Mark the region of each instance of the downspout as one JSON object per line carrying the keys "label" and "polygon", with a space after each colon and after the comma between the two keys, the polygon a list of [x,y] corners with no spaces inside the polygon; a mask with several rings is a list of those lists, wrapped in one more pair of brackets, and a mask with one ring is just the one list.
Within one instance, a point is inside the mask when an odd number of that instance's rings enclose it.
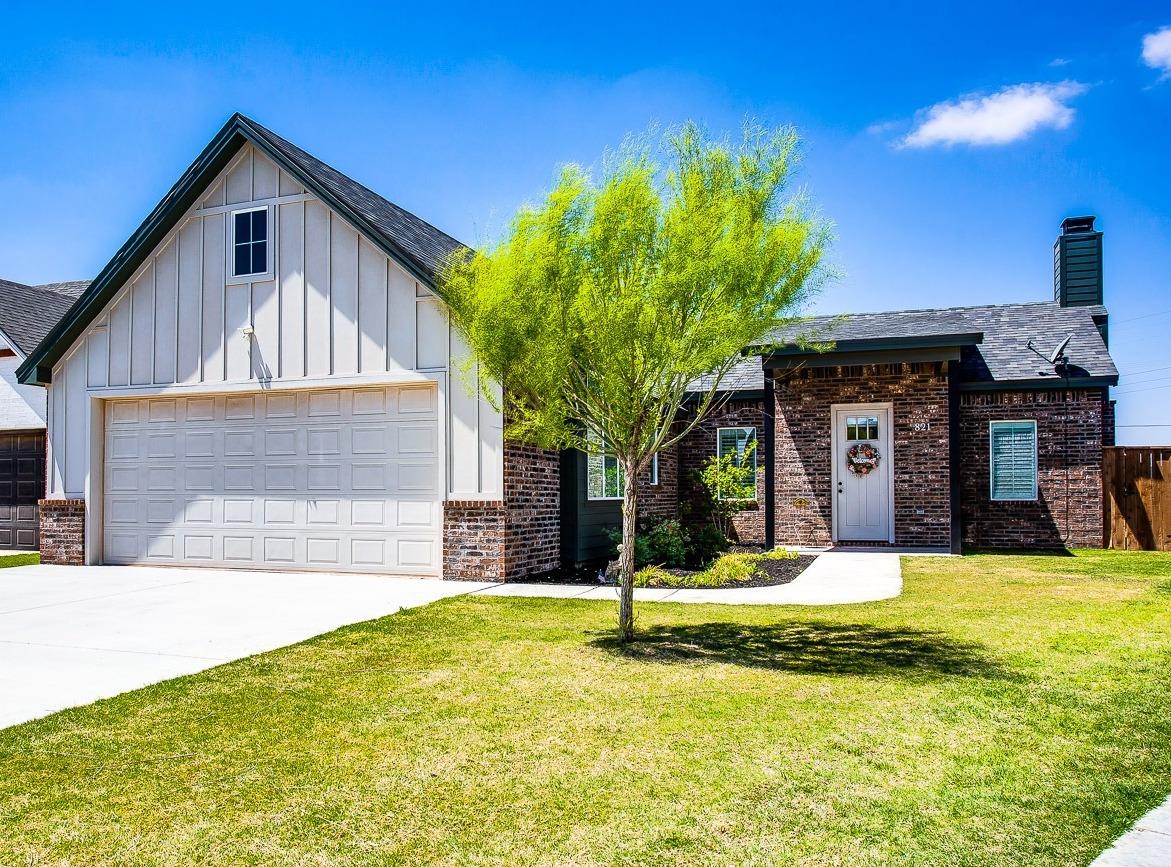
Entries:
{"label": "downspout", "polygon": [[949,465],[949,497],[951,553],[956,554],[962,553],[962,522],[960,466],[961,462],[960,447],[960,394],[958,386],[959,365],[957,361],[947,361],[947,370],[949,420],[948,443]]}
{"label": "downspout", "polygon": [[775,441],[775,387],[772,371],[765,369],[764,374],[764,407],[763,411],[764,433],[765,481],[764,503],[765,513],[765,548],[771,550],[775,545],[775,476],[774,463]]}

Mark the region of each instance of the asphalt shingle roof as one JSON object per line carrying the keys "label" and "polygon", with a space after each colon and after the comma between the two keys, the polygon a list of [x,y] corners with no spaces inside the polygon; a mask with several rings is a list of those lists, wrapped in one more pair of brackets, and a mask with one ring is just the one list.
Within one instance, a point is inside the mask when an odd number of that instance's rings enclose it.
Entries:
{"label": "asphalt shingle roof", "polygon": [[31,286],[0,278],[0,329],[16,346],[26,356],[36,347],[49,331],[65,314],[88,285],[88,281],[75,281]]}
{"label": "asphalt shingle roof", "polygon": [[464,247],[460,242],[413,214],[386,199],[249,118],[241,118],[264,141],[298,169],[359,214],[392,245],[400,250],[420,270],[434,278],[451,252]]}
{"label": "asphalt shingle roof", "polygon": [[[894,339],[981,333],[981,343],[961,348],[961,380],[972,383],[993,383],[1058,378],[1046,361],[1027,348],[1030,340],[1046,357],[1065,336],[1072,336],[1066,352],[1075,380],[1080,377],[1116,377],[1118,372],[1092,317],[1107,314],[1103,306],[1062,307],[1056,301],[913,310],[810,317],[778,329],[769,338],[777,348],[796,346],[800,341],[838,341]],[[753,390],[763,388],[763,372],[756,357],[737,364],[722,387]],[[710,379],[701,378],[692,385],[698,391],[710,385]]]}

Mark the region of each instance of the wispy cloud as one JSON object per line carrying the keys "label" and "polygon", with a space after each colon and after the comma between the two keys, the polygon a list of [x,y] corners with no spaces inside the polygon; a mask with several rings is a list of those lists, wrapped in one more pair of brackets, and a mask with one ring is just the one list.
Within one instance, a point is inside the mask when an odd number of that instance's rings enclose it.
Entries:
{"label": "wispy cloud", "polygon": [[1072,62],[1068,59],[1059,57],[1050,61],[1048,65],[1051,67],[1062,67],[1070,64]]}
{"label": "wispy cloud", "polygon": [[1072,123],[1075,112],[1068,102],[1086,91],[1087,86],[1074,80],[1054,83],[1029,83],[1010,86],[988,95],[975,94],[935,104],[918,113],[915,128],[899,142],[903,147],[918,148],[963,144],[979,146],[1002,145],[1021,140],[1042,128],[1065,129]]}
{"label": "wispy cloud", "polygon": [[1146,65],[1162,72],[1163,79],[1171,76],[1171,25],[1143,36],[1142,58]]}

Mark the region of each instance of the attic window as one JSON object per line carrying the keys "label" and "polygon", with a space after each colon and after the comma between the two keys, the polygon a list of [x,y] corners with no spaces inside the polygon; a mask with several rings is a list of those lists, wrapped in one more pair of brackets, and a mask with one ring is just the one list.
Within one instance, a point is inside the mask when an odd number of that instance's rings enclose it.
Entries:
{"label": "attic window", "polygon": [[232,237],[233,260],[232,277],[242,277],[268,273],[268,211],[266,207],[232,212]]}

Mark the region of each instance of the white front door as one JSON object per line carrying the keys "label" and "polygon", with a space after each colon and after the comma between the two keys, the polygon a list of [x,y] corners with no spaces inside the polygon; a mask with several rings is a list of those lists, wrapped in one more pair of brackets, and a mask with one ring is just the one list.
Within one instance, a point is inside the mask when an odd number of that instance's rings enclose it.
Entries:
{"label": "white front door", "polygon": [[833,521],[835,541],[878,541],[893,542],[892,499],[891,408],[889,404],[836,405],[832,410],[833,487],[834,491]]}

